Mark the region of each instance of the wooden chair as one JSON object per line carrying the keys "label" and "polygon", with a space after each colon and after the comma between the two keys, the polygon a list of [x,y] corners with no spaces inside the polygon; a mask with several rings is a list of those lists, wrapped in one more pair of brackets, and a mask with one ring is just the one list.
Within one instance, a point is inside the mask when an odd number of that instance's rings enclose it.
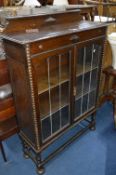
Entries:
{"label": "wooden chair", "polygon": [[0,57],[0,148],[5,162],[6,161],[7,161],[3,146],[2,141],[9,137],[17,132],[18,132],[18,127],[16,121],[16,116],[15,118],[16,113],[13,101],[11,85],[10,84],[8,71],[7,66],[7,60],[3,58]]}
{"label": "wooden chair", "polygon": [[[105,75],[104,91],[103,98],[102,96],[102,101],[104,101],[108,100],[112,101],[113,107],[114,124],[116,129],[116,70],[115,70],[110,66],[106,68],[105,68],[103,72]],[[111,79],[113,79],[112,83],[112,87],[110,87],[110,83]]]}

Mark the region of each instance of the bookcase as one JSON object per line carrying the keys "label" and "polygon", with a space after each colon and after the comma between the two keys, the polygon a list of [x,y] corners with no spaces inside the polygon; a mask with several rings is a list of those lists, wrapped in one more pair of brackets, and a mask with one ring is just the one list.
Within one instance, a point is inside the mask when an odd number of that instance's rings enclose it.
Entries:
{"label": "bookcase", "polygon": [[[100,78],[102,67],[102,61],[106,29],[106,24],[95,23],[88,21],[82,21],[78,10],[75,11],[51,13],[50,15],[46,14],[43,14],[35,16],[26,16],[14,18],[12,17],[7,19],[9,23],[4,33],[3,39],[6,55],[8,59],[11,79],[17,114],[18,121],[20,129],[20,135],[23,145],[25,157],[30,157],[35,163],[39,174],[44,173],[44,164],[62,150],[74,140],[88,129],[95,129],[95,114],[97,107],[97,100],[99,89]],[[80,128],[76,134],[70,138],[62,145],[44,159],[42,158],[41,153],[70,129],[79,125]],[[13,27],[17,24],[16,28]]]}

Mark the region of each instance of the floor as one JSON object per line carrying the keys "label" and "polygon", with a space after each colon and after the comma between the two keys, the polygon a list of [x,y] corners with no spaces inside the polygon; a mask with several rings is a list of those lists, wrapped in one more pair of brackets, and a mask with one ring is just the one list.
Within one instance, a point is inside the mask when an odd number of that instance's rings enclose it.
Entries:
{"label": "floor", "polygon": [[[89,131],[74,142],[67,148],[48,163],[45,166],[45,171],[46,169],[45,175],[116,175],[116,130],[114,129],[113,120],[113,116],[112,107],[111,103],[106,103],[98,110],[96,118],[97,118],[97,122],[96,129],[95,131]],[[22,148],[21,143],[19,137],[16,135],[5,141],[4,144],[5,150],[7,155],[8,161],[7,163],[4,163],[1,154],[0,155],[0,175],[36,175],[36,169],[34,164],[29,158],[28,160],[23,158]]]}

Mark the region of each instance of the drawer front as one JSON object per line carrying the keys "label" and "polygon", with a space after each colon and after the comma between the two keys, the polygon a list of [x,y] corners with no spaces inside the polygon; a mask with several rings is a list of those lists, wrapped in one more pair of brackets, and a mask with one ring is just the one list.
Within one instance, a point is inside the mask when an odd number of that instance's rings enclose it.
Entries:
{"label": "drawer front", "polygon": [[55,49],[59,47],[64,47],[62,46],[70,45],[75,43],[84,41],[89,40],[91,39],[105,34],[105,28],[100,28],[102,29],[87,30],[87,31],[75,33],[71,34],[58,37],[50,38],[51,39],[46,39],[42,41],[35,42],[30,44],[30,49],[31,55],[41,53],[46,51]]}

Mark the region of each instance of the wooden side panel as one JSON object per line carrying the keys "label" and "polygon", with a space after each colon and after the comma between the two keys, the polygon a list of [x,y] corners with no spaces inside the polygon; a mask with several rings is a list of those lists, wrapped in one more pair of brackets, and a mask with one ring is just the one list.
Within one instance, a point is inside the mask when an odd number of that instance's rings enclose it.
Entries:
{"label": "wooden side panel", "polygon": [[27,137],[30,143],[35,145],[36,144],[35,137],[35,133],[33,119],[33,112],[31,98],[31,93],[30,91],[27,72],[26,73],[25,66],[23,64],[16,61],[10,58],[9,61],[10,72],[11,76],[11,80],[13,89],[13,93],[15,98],[16,109],[17,113],[18,121],[21,132]]}
{"label": "wooden side panel", "polygon": [[14,42],[9,41],[4,39],[3,41],[4,41],[5,52],[7,53],[7,57],[13,58],[14,59],[25,64],[26,60],[25,51],[25,49],[22,45],[18,44],[17,44]]}

